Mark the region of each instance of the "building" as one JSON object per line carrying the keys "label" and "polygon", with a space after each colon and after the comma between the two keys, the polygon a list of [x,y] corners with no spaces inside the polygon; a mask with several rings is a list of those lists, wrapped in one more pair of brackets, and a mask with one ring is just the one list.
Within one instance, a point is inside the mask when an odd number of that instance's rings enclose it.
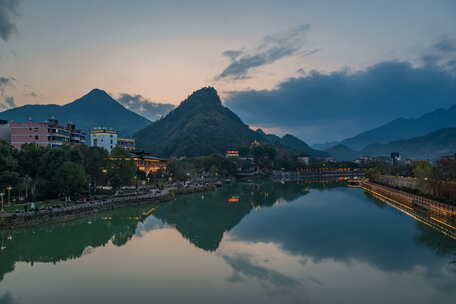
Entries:
{"label": "building", "polygon": [[308,156],[299,156],[297,159],[299,162],[304,164],[307,165],[310,163],[311,158]]}
{"label": "building", "polygon": [[446,156],[442,156],[441,159],[443,161],[456,161],[456,152],[455,154]]}
{"label": "building", "polygon": [[30,121],[26,122],[9,122],[10,134],[10,142],[16,149],[20,149],[25,144],[29,143],[36,144],[40,146],[47,146],[52,147],[61,146],[65,144],[83,144],[85,141],[85,133],[77,128],[74,124],[60,125],[58,120],[54,119],[50,119],[46,122],[34,122]]}
{"label": "building", "polygon": [[11,135],[11,131],[10,124],[7,122],[9,121],[1,120],[0,121],[0,140],[7,141],[9,142],[10,140]]}
{"label": "building", "polygon": [[129,138],[118,138],[117,145],[128,151],[134,151],[136,150],[135,143],[135,139]]}
{"label": "building", "polygon": [[94,147],[101,147],[105,149],[109,152],[111,152],[113,148],[117,146],[118,142],[118,132],[110,128],[102,127],[98,127],[93,129],[90,132],[90,145]]}
{"label": "building", "polygon": [[[124,158],[124,160],[132,160],[135,162],[137,169],[142,171],[148,174],[152,172],[156,172],[160,170],[166,169],[166,160],[156,157],[152,156],[150,153],[138,151],[129,151],[129,157]],[[110,158],[115,160],[117,158]]]}

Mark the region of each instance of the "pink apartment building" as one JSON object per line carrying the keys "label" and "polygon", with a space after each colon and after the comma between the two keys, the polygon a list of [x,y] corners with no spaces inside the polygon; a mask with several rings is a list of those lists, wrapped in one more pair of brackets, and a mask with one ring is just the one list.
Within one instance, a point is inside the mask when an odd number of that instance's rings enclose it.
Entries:
{"label": "pink apartment building", "polygon": [[11,145],[20,150],[23,144],[32,143],[42,146],[49,146],[51,147],[60,146],[64,144],[79,143],[85,143],[85,134],[83,131],[76,129],[75,124],[68,124],[65,126],[59,125],[58,120],[51,119],[46,122],[10,122],[10,130],[11,128],[10,141]]}

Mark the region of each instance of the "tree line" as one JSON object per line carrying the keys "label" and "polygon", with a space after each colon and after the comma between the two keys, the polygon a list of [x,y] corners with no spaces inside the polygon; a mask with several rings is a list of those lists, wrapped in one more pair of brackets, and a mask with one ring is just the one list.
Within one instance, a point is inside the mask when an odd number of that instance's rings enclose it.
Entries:
{"label": "tree line", "polygon": [[109,154],[105,149],[98,147],[91,147],[84,145],[64,145],[60,147],[45,147],[34,144],[24,144],[19,151],[6,142],[0,140],[0,193],[4,193],[5,199],[15,198],[19,201],[31,201],[43,199],[65,198],[67,200],[73,197],[77,197],[94,193],[99,185],[111,185],[115,190],[125,185],[132,185],[138,173],[134,161],[124,159],[129,154],[121,148],[116,148]]}

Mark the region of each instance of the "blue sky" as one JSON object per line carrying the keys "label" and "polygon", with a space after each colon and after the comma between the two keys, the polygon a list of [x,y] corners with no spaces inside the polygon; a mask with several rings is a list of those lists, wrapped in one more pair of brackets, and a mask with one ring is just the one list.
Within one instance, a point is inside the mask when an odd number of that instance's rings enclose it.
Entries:
{"label": "blue sky", "polygon": [[[2,99],[14,100],[15,105],[56,103],[63,104],[73,100],[95,87],[106,90],[116,97],[122,94],[141,95],[143,101],[177,104],[193,91],[207,85],[215,86],[228,105],[249,123],[281,133],[292,132],[311,142],[317,142],[342,138],[400,116],[416,116],[436,108],[450,106],[449,98],[454,95],[454,75],[449,72],[453,54],[451,48],[456,37],[456,1],[265,1],[157,1],[135,0],[130,1],[102,0],[61,1],[55,0],[0,0],[0,77],[10,80],[8,84],[0,84]],[[313,94],[310,101],[307,92],[292,94],[283,91],[290,79],[300,79],[303,84],[313,69],[323,76],[338,73],[356,74],[360,77],[373,75],[367,71],[384,62],[401,62],[410,64],[411,78],[416,68],[433,65],[435,69],[440,69],[448,87],[434,87],[432,92],[449,93],[433,102],[419,102],[417,106],[411,107],[407,90],[401,90],[399,111],[378,110],[383,114],[357,124],[353,111],[348,113],[345,120],[356,122],[344,124],[344,130],[332,127],[334,117],[342,114],[331,98],[323,94]],[[316,104],[325,104],[328,111],[316,111],[320,116],[317,121],[304,114],[302,125],[286,111],[276,109],[295,107],[297,113],[317,109]],[[269,92],[267,104],[278,103],[270,107],[261,103],[265,90]],[[445,52],[435,46],[446,41],[449,46]],[[329,114],[331,108],[338,109],[337,115]],[[276,116],[273,120],[268,113],[274,112]],[[420,83],[409,82],[410,88]],[[378,82],[374,89],[381,90]],[[281,100],[269,100],[274,96]],[[259,106],[264,111],[255,111]]]}

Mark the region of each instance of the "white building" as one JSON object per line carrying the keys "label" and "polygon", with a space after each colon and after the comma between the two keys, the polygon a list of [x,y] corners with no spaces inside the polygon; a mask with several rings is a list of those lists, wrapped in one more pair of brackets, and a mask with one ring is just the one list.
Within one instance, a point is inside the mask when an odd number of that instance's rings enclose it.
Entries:
{"label": "white building", "polygon": [[118,132],[110,128],[101,127],[97,127],[97,128],[92,129],[90,133],[90,145],[96,147],[100,147],[104,148],[108,151],[111,152],[113,148],[117,146],[118,138]]}

